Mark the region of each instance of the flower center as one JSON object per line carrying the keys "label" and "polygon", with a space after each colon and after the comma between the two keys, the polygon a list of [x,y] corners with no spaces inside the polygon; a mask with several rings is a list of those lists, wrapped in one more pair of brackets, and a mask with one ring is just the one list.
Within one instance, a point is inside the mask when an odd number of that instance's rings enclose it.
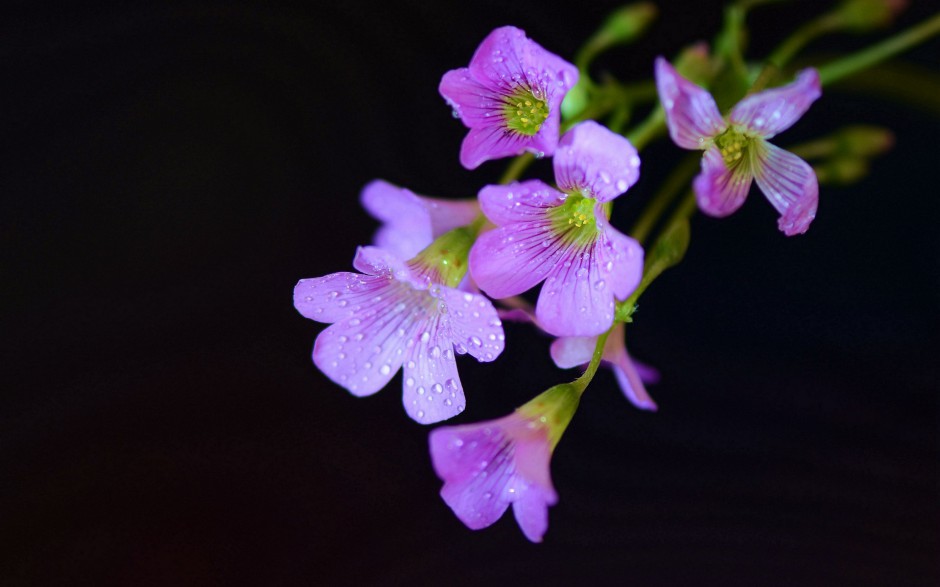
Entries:
{"label": "flower center", "polygon": [[568,239],[579,241],[593,239],[597,233],[595,215],[595,207],[597,202],[594,198],[590,198],[577,194],[568,196],[562,204],[551,210],[549,214],[553,231],[559,235],[565,235]]}
{"label": "flower center", "polygon": [[746,153],[750,139],[744,134],[730,127],[726,131],[716,137],[715,142],[718,147],[726,165],[729,169],[737,165],[743,158]]}
{"label": "flower center", "polygon": [[534,136],[540,129],[542,124],[547,118],[549,114],[547,103],[542,99],[538,98],[529,90],[520,88],[513,94],[505,98],[503,113],[506,126],[511,130],[527,136]]}

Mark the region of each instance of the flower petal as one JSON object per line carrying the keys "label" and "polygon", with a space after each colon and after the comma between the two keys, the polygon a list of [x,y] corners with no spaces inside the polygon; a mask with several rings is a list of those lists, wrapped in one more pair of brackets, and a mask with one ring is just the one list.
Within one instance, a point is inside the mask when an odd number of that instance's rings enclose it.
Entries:
{"label": "flower petal", "polygon": [[530,145],[532,138],[509,130],[498,120],[488,124],[471,128],[461,145],[460,162],[466,169],[473,170],[487,160],[522,154]]}
{"label": "flower petal", "polygon": [[730,111],[729,120],[734,124],[743,127],[748,131],[766,139],[772,137],[793,125],[808,109],[813,102],[821,96],[821,88],[818,74],[815,69],[810,68],[800,72],[794,82],[782,87],[765,90],[744,98]]}
{"label": "flower petal", "polygon": [[446,482],[441,490],[441,496],[462,522],[472,529],[480,529],[491,525],[501,517],[508,507],[509,501],[506,497],[506,487],[512,476],[511,457],[512,444],[499,427],[499,421],[489,423],[452,427],[445,426],[432,431],[429,439],[432,462],[437,475]]}
{"label": "flower petal", "polygon": [[568,193],[579,192],[586,197],[592,197],[601,202],[612,200],[623,193],[639,179],[640,160],[637,151],[625,137],[614,133],[598,123],[589,120],[578,124],[562,137],[553,160],[555,177],[560,189]]}
{"label": "flower petal", "polygon": [[507,185],[486,185],[479,193],[479,200],[482,211],[490,221],[499,226],[515,222],[536,221],[544,220],[547,209],[560,205],[567,196],[539,180],[529,180],[524,182],[517,182]]}
{"label": "flower petal", "polygon": [[503,350],[505,337],[501,322],[491,302],[482,295],[445,288],[442,294],[447,310],[446,320],[450,330],[449,333],[455,349],[459,353],[467,352],[481,362],[487,362],[495,360]]}
{"label": "flower petal", "polygon": [[761,140],[758,146],[757,157],[754,173],[758,185],[766,197],[781,215],[777,226],[788,236],[805,233],[815,216],[818,204],[818,185],[815,173],[807,163],[792,153]]}
{"label": "flower petal", "polygon": [[360,197],[363,207],[374,217],[384,223],[377,232],[374,238],[376,246],[389,250],[403,259],[411,258],[431,243],[433,239],[431,217],[430,212],[418,196],[409,190],[391,184],[382,180],[374,180],[365,186]]}
{"label": "flower petal", "polygon": [[664,58],[658,57],[655,63],[655,77],[660,100],[665,111],[667,124],[672,140],[679,146],[686,149],[704,149],[706,140],[719,134],[727,128],[714,100],[709,92],[684,78]]}
{"label": "flower petal", "polygon": [[604,360],[610,364],[620,388],[626,397],[638,408],[645,410],[656,411],[658,407],[649,395],[640,376],[627,351],[624,340],[624,328],[622,324],[618,324],[618,328],[610,335],[604,349]]}
{"label": "flower petal", "polygon": [[740,161],[732,170],[727,167],[718,147],[713,145],[705,153],[702,160],[702,172],[693,180],[693,188],[695,192],[699,208],[705,213],[714,217],[725,217],[736,211],[744,202],[749,191],[753,177],[748,160]]}
{"label": "flower petal", "polygon": [[549,223],[545,222],[519,222],[500,227],[480,235],[471,250],[469,258],[470,271],[474,280],[483,291],[493,298],[501,298],[519,294],[535,286],[545,278],[558,262],[562,255],[562,250],[552,235]]}
{"label": "flower petal", "polygon": [[321,322],[330,323],[352,316],[355,307],[373,296],[388,283],[385,278],[346,272],[339,272],[317,278],[301,279],[294,288],[294,306],[304,317]]}
{"label": "flower petal", "polygon": [[380,276],[387,278],[393,277],[397,280],[415,284],[419,289],[423,288],[421,280],[415,279],[405,263],[394,253],[388,250],[372,246],[358,247],[353,263],[354,268],[367,275]]}
{"label": "flower petal", "polygon": [[555,339],[550,346],[550,354],[557,367],[566,369],[584,365],[590,362],[597,342],[597,336],[572,336],[570,337],[560,337]]}
{"label": "flower petal", "polygon": [[[610,225],[601,215],[597,213],[597,222],[600,233],[594,247],[594,253],[601,277],[611,289],[617,299],[624,300],[634,291],[641,281],[644,263],[644,252],[641,245],[633,238],[623,234]],[[600,282],[593,282],[594,289],[604,289]]]}
{"label": "flower petal", "polygon": [[404,366],[403,404],[408,415],[418,423],[429,424],[448,419],[462,412],[465,407],[465,397],[458,374],[452,345],[438,319],[425,322],[411,340],[413,343]]}
{"label": "flower petal", "polygon": [[610,327],[613,321],[615,306],[613,290],[604,280],[612,278],[611,272],[602,272],[598,266],[593,245],[582,249],[566,250],[563,262],[557,264],[548,276],[539,296],[536,308],[537,319],[546,331],[557,336],[590,336],[599,335]]}
{"label": "flower petal", "polygon": [[492,31],[479,46],[471,60],[469,68],[473,78],[488,86],[509,92],[518,87],[530,88],[535,96],[548,102],[551,114],[557,114],[563,95],[578,82],[578,71],[575,66],[556,55],[547,51],[537,43],[527,38],[523,30],[510,26],[503,26]]}
{"label": "flower petal", "polygon": [[[404,341],[412,337],[414,328],[409,319],[411,304],[402,302],[389,304],[376,304],[360,309],[355,315],[327,328],[317,337],[313,352],[313,360],[317,367],[333,381],[357,396],[370,395],[382,389],[402,366]],[[396,295],[406,295],[411,289],[405,284],[395,284],[382,290],[383,295],[394,300]]]}
{"label": "flower petal", "polygon": [[554,502],[547,502],[543,493],[534,487],[516,487],[515,491],[521,496],[513,502],[513,512],[518,524],[526,537],[534,543],[541,543],[548,528],[548,506],[557,502],[557,497]]}
{"label": "flower petal", "polygon": [[485,85],[473,78],[468,68],[460,68],[446,72],[439,85],[439,92],[453,109],[456,116],[460,118],[464,125],[470,128],[491,123],[490,119],[500,113],[504,102],[501,94],[493,86]]}

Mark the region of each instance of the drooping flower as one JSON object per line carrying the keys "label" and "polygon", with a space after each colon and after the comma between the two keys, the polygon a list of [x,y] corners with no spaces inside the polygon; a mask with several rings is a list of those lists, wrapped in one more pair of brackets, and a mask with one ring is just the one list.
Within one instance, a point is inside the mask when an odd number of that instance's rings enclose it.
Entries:
{"label": "drooping flower", "polygon": [[443,248],[459,249],[461,237],[459,230],[447,234],[410,261],[404,262],[391,253],[375,247],[360,247],[353,266],[362,273],[340,272],[317,278],[300,280],[294,290],[294,306],[306,318],[333,324],[320,333],[314,346],[313,361],[326,376],[357,396],[371,395],[384,387],[403,365],[403,403],[408,416],[421,423],[435,423],[464,411],[465,399],[453,354],[469,353],[482,363],[494,360],[504,348],[504,336],[501,323],[490,301],[481,295],[454,289],[466,270],[451,270],[460,260],[459,254],[448,256]]}
{"label": "drooping flower", "polygon": [[445,482],[440,495],[462,522],[472,529],[482,529],[496,522],[511,504],[518,524],[528,539],[540,543],[548,527],[548,506],[556,504],[558,497],[550,479],[549,463],[551,455],[577,408],[579,394],[570,384],[562,384],[549,389],[509,415],[499,419],[454,427],[446,426],[432,431],[429,439],[432,462],[437,475]]}
{"label": "drooping flower", "polygon": [[478,194],[483,212],[498,227],[479,236],[470,254],[470,270],[478,286],[493,298],[503,298],[519,294],[545,280],[536,307],[536,315],[543,328],[557,336],[591,336],[600,334],[612,326],[616,300],[624,300],[640,282],[643,265],[643,250],[635,240],[619,232],[609,224],[607,203],[626,191],[639,177],[639,157],[629,141],[590,120],[573,127],[562,139],[553,161],[559,191],[538,180],[486,187]]}
{"label": "drooping flower", "polygon": [[474,169],[485,161],[528,152],[547,155],[553,154],[558,142],[561,103],[566,93],[578,82],[578,71],[576,67],[526,37],[524,31],[507,25],[492,31],[475,51],[468,68],[453,69],[443,76],[439,90],[454,112],[470,130],[462,143],[460,161],[468,169]]}
{"label": "drooping flower", "polygon": [[724,217],[735,211],[744,203],[753,179],[770,202],[781,215],[777,226],[788,236],[806,232],[815,215],[818,203],[818,183],[812,168],[802,159],[768,142],[770,138],[792,126],[821,94],[818,73],[813,69],[802,70],[791,84],[759,92],[746,97],[734,106],[726,118],[722,117],[711,94],[683,77],[664,58],[657,58],[655,66],[656,83],[672,140],[681,148],[705,150],[701,173],[695,178],[693,186],[700,209],[711,216]]}
{"label": "drooping flower", "polygon": [[448,200],[420,196],[405,188],[399,187],[382,180],[374,180],[364,187],[360,197],[363,207],[375,218],[383,223],[374,236],[374,244],[405,260],[416,255],[436,238],[455,228],[471,224],[481,211],[476,199],[462,200]]}
{"label": "drooping flower", "polygon": [[[601,360],[611,368],[622,391],[634,406],[642,410],[656,411],[658,407],[647,392],[644,383],[656,383],[659,379],[659,373],[653,368],[632,359],[627,351],[624,340],[624,324],[618,322],[607,339]],[[597,337],[562,337],[556,339],[549,349],[556,366],[564,369],[584,365],[590,362],[597,342]]]}

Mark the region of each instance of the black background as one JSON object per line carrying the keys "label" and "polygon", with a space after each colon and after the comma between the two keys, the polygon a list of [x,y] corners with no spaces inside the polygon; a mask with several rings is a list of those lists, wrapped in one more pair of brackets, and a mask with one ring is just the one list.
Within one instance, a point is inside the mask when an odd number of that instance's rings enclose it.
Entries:
{"label": "black background", "polygon": [[[828,585],[938,585],[938,563],[938,267],[937,120],[916,109],[832,89],[777,144],[785,146],[855,121],[890,125],[898,143],[861,185],[822,190],[818,217],[806,235],[787,239],[776,230],[776,214],[755,189],[741,212],[723,222],[697,216],[687,260],[650,288],[628,336],[633,354],[661,368],[663,381],[650,389],[660,413],[640,413],[623,400],[609,372],[600,372],[552,460],[552,475],[560,496],[543,545],[528,544],[509,514],[488,530],[470,532],[444,506],[427,452],[427,429],[409,420],[400,405],[400,377],[372,398],[356,399],[327,380],[308,359],[319,325],[297,315],[290,296],[296,280],[348,269],[356,246],[367,242],[376,225],[358,206],[358,189],[375,176],[443,197],[469,197],[501,174],[503,162],[464,171],[456,158],[464,131],[436,92],[442,73],[467,64],[477,44],[497,25],[516,24],[547,48],[569,59],[616,2],[582,2],[556,6],[525,0],[511,2],[302,4],[211,2],[145,7],[125,5],[42,9],[32,3],[11,4],[0,21],[0,93],[3,380],[0,402],[0,585],[391,585],[395,584]],[[499,416],[570,374],[555,370],[546,354],[550,340],[518,325],[507,325],[508,348],[494,365],[460,364],[470,403],[459,424]],[[653,58],[712,35],[721,23],[717,3],[671,3],[645,41],[607,55],[598,66],[626,79],[649,78]],[[644,150],[642,181],[618,202],[616,221],[625,229],[681,154],[665,141]],[[799,3],[765,8],[753,17],[753,45],[765,51],[818,8]],[[937,40],[906,57],[937,70]],[[819,52],[862,46],[860,39],[840,37],[813,45]],[[898,24],[908,26],[930,12],[917,2]]]}

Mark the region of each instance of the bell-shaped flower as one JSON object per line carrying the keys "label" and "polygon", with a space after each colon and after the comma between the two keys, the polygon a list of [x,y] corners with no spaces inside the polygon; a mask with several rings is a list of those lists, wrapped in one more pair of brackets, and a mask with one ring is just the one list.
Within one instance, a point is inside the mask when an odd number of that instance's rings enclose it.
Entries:
{"label": "bell-shaped flower", "polygon": [[455,228],[471,224],[481,212],[476,199],[449,200],[420,196],[405,188],[399,187],[383,180],[373,180],[362,189],[360,200],[367,212],[382,223],[373,240],[375,245],[388,251],[403,259],[411,258],[432,243],[434,239]]}
{"label": "bell-shaped flower", "polygon": [[443,77],[438,89],[455,113],[470,130],[462,144],[459,161],[468,169],[474,169],[485,161],[520,154],[527,151],[540,155],[553,155],[559,139],[560,105],[566,93],[578,82],[578,71],[576,67],[526,37],[524,31],[507,25],[492,31],[475,51],[468,68],[451,69]]}
{"label": "bell-shaped flower", "polygon": [[356,396],[370,395],[381,390],[403,366],[403,404],[409,416],[422,424],[433,423],[452,417],[465,409],[465,398],[454,355],[468,353],[481,362],[492,361],[502,352],[505,339],[500,320],[490,301],[481,295],[455,289],[466,271],[466,251],[472,239],[459,229],[446,234],[407,263],[377,247],[363,247],[358,250],[353,266],[362,273],[340,272],[317,278],[300,280],[294,290],[294,306],[304,317],[332,324],[318,335],[313,351],[313,361],[326,376]]}
{"label": "bell-shaped flower", "polygon": [[445,426],[432,431],[429,439],[432,462],[437,475],[444,481],[441,496],[462,522],[474,530],[488,527],[499,519],[511,503],[518,524],[527,538],[540,543],[548,527],[548,507],[557,503],[558,497],[551,481],[549,467],[551,455],[577,408],[580,394],[571,384],[562,384],[549,389],[509,415],[499,419],[460,426]]}
{"label": "bell-shaped flower", "polygon": [[623,193],[638,180],[640,162],[636,151],[627,140],[591,120],[578,124],[563,136],[553,161],[555,176],[560,191],[538,180],[486,187],[478,194],[483,212],[498,227],[481,235],[471,250],[470,271],[477,285],[492,298],[503,298],[520,294],[545,280],[536,307],[537,320],[545,330],[556,336],[597,336],[611,327],[615,311],[615,300],[624,300],[639,284],[643,267],[643,251],[638,242],[614,229],[608,222],[609,202]]}
{"label": "bell-shaped flower", "polygon": [[[611,368],[622,392],[633,405],[642,410],[656,411],[658,407],[647,392],[644,383],[658,383],[659,375],[657,370],[634,359],[628,354],[624,340],[624,324],[618,322],[606,340],[601,361]],[[549,350],[553,360],[558,367],[564,369],[587,365],[591,361],[598,337],[561,337],[554,340]]]}
{"label": "bell-shaped flower", "polygon": [[693,183],[699,207],[705,213],[715,217],[724,217],[735,211],[743,204],[753,180],[781,216],[778,223],[779,229],[789,236],[805,232],[815,216],[818,203],[818,182],[811,166],[795,155],[768,142],[770,138],[792,126],[821,94],[819,76],[815,69],[802,70],[790,85],[761,91],[746,97],[733,107],[727,117],[722,117],[711,94],[683,77],[664,58],[657,58],[655,66],[656,82],[671,138],[680,148],[704,150],[702,170]]}

